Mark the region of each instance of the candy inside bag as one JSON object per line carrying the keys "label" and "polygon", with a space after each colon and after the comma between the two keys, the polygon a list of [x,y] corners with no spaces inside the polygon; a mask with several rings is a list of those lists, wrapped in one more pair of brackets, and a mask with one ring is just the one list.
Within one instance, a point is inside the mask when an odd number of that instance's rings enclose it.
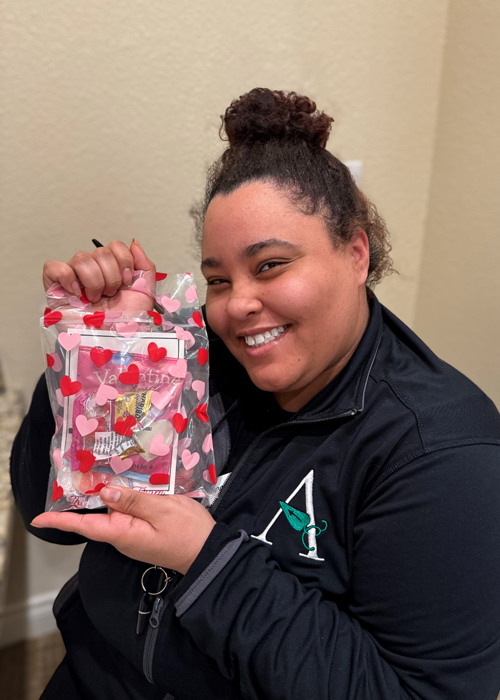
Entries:
{"label": "candy inside bag", "polygon": [[108,483],[160,494],[182,493],[196,497],[214,496],[216,479],[210,425],[207,413],[208,399],[208,340],[191,275],[177,275],[162,283],[157,299],[165,302],[165,312],[136,312],[133,317],[117,311],[88,313],[84,293],[74,306],[62,288],[56,285],[47,291],[48,306],[41,321],[42,341],[47,360],[46,378],[57,428],[51,444],[51,473],[45,510],[61,510],[102,507],[99,491]]}

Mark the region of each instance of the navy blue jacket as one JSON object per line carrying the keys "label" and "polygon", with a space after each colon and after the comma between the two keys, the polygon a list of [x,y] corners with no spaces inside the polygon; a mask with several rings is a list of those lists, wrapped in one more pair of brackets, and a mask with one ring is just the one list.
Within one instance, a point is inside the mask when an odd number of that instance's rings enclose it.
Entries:
{"label": "navy blue jacket", "polygon": [[[109,545],[89,541],[80,566],[80,599],[89,624],[114,655],[123,659],[123,688],[127,686],[127,673],[144,674],[154,683],[122,697],[191,699],[196,697],[304,700],[496,699],[500,686],[500,416],[491,401],[469,380],[436,357],[405,325],[373,299],[369,326],[351,361],[338,376],[289,421],[267,429],[253,440],[237,463],[212,508],[217,524],[187,575],[177,578],[156,607],[153,626],[143,636],[134,635],[143,564],[127,559]],[[230,454],[235,419],[257,413],[268,397],[255,388],[218,338],[210,338],[211,410],[217,467],[222,472]],[[41,383],[13,448],[12,479],[17,501],[26,523],[43,510],[48,466],[40,457],[47,452],[52,429],[46,389]],[[39,536],[63,543],[78,542],[79,537],[48,530],[31,530]],[[91,697],[116,697],[93,689]]]}

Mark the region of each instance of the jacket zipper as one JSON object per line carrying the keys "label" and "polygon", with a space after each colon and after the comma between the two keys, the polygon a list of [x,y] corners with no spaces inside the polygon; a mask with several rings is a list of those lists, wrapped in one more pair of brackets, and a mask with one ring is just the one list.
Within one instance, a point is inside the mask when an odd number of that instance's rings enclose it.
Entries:
{"label": "jacket zipper", "polygon": [[[161,619],[163,615],[165,607],[165,599],[161,596],[156,596],[154,600],[153,607],[149,618],[143,655],[143,671],[148,681],[154,685],[153,674],[153,664],[156,642],[159,631]],[[178,575],[175,571],[168,584],[168,592],[178,582]]]}

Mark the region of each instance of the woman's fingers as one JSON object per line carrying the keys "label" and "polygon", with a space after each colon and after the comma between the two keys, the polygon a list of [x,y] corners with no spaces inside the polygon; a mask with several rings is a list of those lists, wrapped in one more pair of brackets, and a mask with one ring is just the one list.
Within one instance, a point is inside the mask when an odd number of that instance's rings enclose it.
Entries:
{"label": "woman's fingers", "polygon": [[107,247],[111,250],[114,255],[118,265],[123,283],[128,286],[133,282],[134,259],[132,254],[130,248],[121,241],[112,241]]}
{"label": "woman's fingers", "polygon": [[45,262],[43,270],[43,279],[44,289],[47,290],[55,283],[60,283],[70,295],[80,296],[81,292],[81,287],[74,269],[69,264],[52,260]]}

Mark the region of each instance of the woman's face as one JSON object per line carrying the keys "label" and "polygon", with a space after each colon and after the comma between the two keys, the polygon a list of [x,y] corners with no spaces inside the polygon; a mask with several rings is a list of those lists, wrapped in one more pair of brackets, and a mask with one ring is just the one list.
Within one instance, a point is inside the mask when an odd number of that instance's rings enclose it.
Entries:
{"label": "woman's face", "polygon": [[202,270],[207,282],[207,315],[209,323],[259,388],[273,393],[281,406],[288,411],[297,411],[327,384],[347,363],[364,333],[369,315],[365,289],[369,260],[368,242],[363,230],[345,247],[334,248],[321,216],[302,214],[281,191],[267,183],[257,181],[244,185],[229,195],[217,195],[209,205],[205,220],[202,247]]}

